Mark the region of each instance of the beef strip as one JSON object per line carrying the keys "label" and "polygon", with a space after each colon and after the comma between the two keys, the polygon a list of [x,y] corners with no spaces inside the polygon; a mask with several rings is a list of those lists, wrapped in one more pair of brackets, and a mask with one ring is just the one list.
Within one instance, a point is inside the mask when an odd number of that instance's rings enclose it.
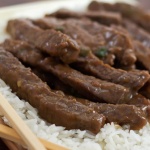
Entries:
{"label": "beef strip", "polygon": [[39,48],[43,51],[51,55],[52,56],[56,56],[60,58],[63,62],[68,63],[75,61],[77,59],[79,52],[79,48],[76,42],[66,35],[63,34],[54,30],[50,30],[44,31],[37,27],[32,24],[29,20],[21,19],[17,19],[15,20],[11,20],[9,21],[7,26],[7,30],[11,35],[13,38],[18,39],[24,40],[35,45],[35,46]]}
{"label": "beef strip", "polygon": [[147,98],[150,99],[150,79],[140,90],[139,92]]}
{"label": "beef strip", "polygon": [[113,24],[111,23],[116,24],[121,24],[122,20],[121,15],[119,13],[107,12],[109,11],[105,12],[107,11],[95,12],[91,11],[83,12],[74,12],[70,10],[65,9],[61,9],[51,14],[48,14],[46,15],[47,17],[52,16],[54,17],[66,19],[67,18],[82,18],[86,17],[94,21],[96,21],[103,24],[108,25]]}
{"label": "beef strip", "polygon": [[83,56],[84,56],[89,53],[88,52],[92,50],[93,53],[107,64],[112,65],[114,65],[115,57],[112,53],[108,51],[104,51],[105,43],[104,38],[101,36],[97,37],[93,35],[92,35],[85,30],[79,26],[78,26],[73,23],[66,21],[50,17],[48,18],[43,18],[36,20],[32,21],[35,22],[33,23],[39,26],[43,29],[48,29],[52,28],[56,30],[59,30],[64,33],[68,35],[73,39],[76,40],[80,47],[80,55]]}
{"label": "beef strip", "polygon": [[[126,103],[129,101],[132,94],[128,89],[120,85],[101,80],[91,76],[84,75],[81,73],[71,68],[66,65],[62,64],[56,60],[50,57],[45,58],[39,51],[32,49],[19,49],[15,48],[16,46],[10,49],[5,47],[5,48],[25,63],[29,64],[34,67],[38,66],[38,67],[47,72],[50,72],[56,76],[63,82],[66,84],[70,85],[71,87],[75,89],[81,94],[90,99],[94,101],[98,101],[103,102],[105,101],[111,103]],[[33,54],[36,53],[35,55]]]}
{"label": "beef strip", "polygon": [[[87,31],[92,35],[97,37],[97,39],[101,38],[104,41],[103,48],[104,49],[114,55],[120,64],[124,66],[128,66],[133,65],[136,60],[135,54],[134,53],[132,44],[130,38],[129,38],[125,35],[113,29],[99,24],[86,19],[79,20],[71,19],[69,20],[68,18],[68,22],[71,22],[79,26]],[[101,48],[100,46],[99,51]]]}
{"label": "beef strip", "polygon": [[88,51],[92,50],[93,52],[97,49],[104,44],[104,41],[102,37],[98,39],[94,36],[90,34],[85,30],[79,26],[76,25],[71,23],[64,20],[62,20],[55,18],[40,18],[42,19],[34,20],[33,19],[33,23],[37,25],[43,29],[53,29],[58,30],[65,34],[66,34],[76,41],[77,41],[78,44],[80,48],[80,51]]}
{"label": "beef strip", "polygon": [[66,66],[58,64],[59,63],[53,64],[55,63],[53,59],[47,58],[41,64],[41,66],[45,66],[46,69],[50,71],[55,75],[63,82],[69,85],[73,88],[77,90],[78,92],[86,98],[90,99],[93,101],[105,102],[112,103],[125,103],[128,101],[129,101],[131,94],[129,90],[124,87],[123,86],[108,82],[98,79],[95,78],[95,77],[84,75],[77,71]]}
{"label": "beef strip", "polygon": [[128,30],[129,34],[135,39],[141,41],[139,42],[143,42],[141,43],[146,47],[150,48],[150,34],[143,29],[138,26],[134,23],[128,20],[124,20],[123,23],[124,27]]}
{"label": "beef strip", "polygon": [[32,106],[37,108],[40,116],[42,117],[51,123],[52,123],[66,127],[68,129],[74,129],[89,130],[94,133],[98,133],[100,129],[104,124],[106,118],[102,115],[98,114],[91,109],[82,105],[75,100],[74,98],[70,99],[69,98],[61,94],[56,93],[58,92],[51,91],[51,89],[35,75],[32,73],[30,69],[24,67],[13,55],[6,51],[1,47],[0,50],[0,77],[11,87],[14,92],[16,92],[19,97],[24,99],[28,101]]}
{"label": "beef strip", "polygon": [[[144,112],[139,108],[133,105],[121,104],[115,105],[111,104],[99,103],[95,103],[82,98],[76,98],[77,101],[93,109],[97,112],[104,115],[106,118],[106,122],[109,123],[114,122],[120,125],[125,125],[129,124],[131,129],[138,130],[142,128],[145,125],[147,121],[145,118],[146,117]],[[44,73],[35,69],[34,68],[34,72],[50,85],[50,87],[53,87],[53,89],[58,90],[60,90],[68,94],[75,94],[75,91],[70,90],[70,87],[65,84],[55,77],[50,74]]]}
{"label": "beef strip", "polygon": [[91,102],[87,100],[82,99],[78,99],[76,100],[87,106],[90,108],[94,109],[97,112],[103,114],[106,118],[106,122],[110,123],[111,122],[115,122],[119,124],[120,125],[125,125],[129,124],[131,129],[136,130],[138,130],[142,128],[147,122],[145,118],[145,115],[140,109],[133,105],[122,104],[118,105],[97,103]]}
{"label": "beef strip", "polygon": [[[91,51],[98,57],[106,63],[110,65],[114,65],[115,55],[108,51],[102,53],[101,55],[100,51],[99,53],[97,52],[102,50],[103,50],[105,46],[105,41],[103,37],[101,36],[97,37],[97,36],[92,35],[89,33],[83,28],[75,24],[70,21],[66,20],[63,20],[51,17],[47,17],[49,18],[42,18],[37,20],[33,20],[33,23],[37,25],[43,29],[53,29],[58,30],[69,36],[73,39],[76,40],[79,45],[80,49],[80,55],[83,56],[87,54],[88,54],[89,51]],[[111,54],[113,56],[110,58]]]}
{"label": "beef strip", "polygon": [[[118,84],[120,84],[131,89],[131,90],[136,91],[140,89],[149,79],[150,77],[148,72],[144,71],[128,72],[120,69],[116,69],[111,67],[110,66],[105,64],[100,60],[90,53],[85,57],[79,57],[76,62],[72,65],[77,67],[74,67],[79,69],[79,70],[89,74],[89,75],[93,75],[103,80],[105,80]],[[27,54],[28,59],[30,59],[31,64],[34,64],[40,60],[42,60],[44,59],[42,55],[39,53],[37,49],[35,49],[31,46],[25,42],[21,41],[10,40],[6,40],[2,45],[5,49],[9,51],[13,51],[15,53],[20,50],[22,51],[19,55],[22,55],[21,58],[23,57],[25,62],[27,58],[23,51],[24,51],[25,49],[25,54],[28,49],[28,56]],[[34,54],[34,59],[32,59],[32,54],[33,56]],[[33,50],[31,49],[34,49],[34,52]]]}
{"label": "beef strip", "polygon": [[146,68],[150,73],[150,48],[148,48],[144,46],[143,46],[141,42],[134,40],[136,41],[133,41],[134,46],[135,48],[135,52],[137,59],[137,61],[141,63],[144,68]]}
{"label": "beef strip", "polygon": [[[142,32],[139,31],[140,32],[139,35],[135,35],[135,33],[133,36],[132,32],[135,32],[136,28],[137,30],[136,26],[134,31],[134,29],[132,29],[133,28],[135,27],[132,27],[131,28],[132,31],[131,32],[129,28],[129,32],[126,30],[128,29],[126,29],[121,26],[112,25],[112,29],[113,28],[124,33],[125,34],[129,37],[134,38],[133,40],[132,38],[132,42],[134,47],[135,52],[134,50],[137,59],[137,63],[140,64],[141,67],[148,70],[149,72],[150,70],[150,48],[148,47],[148,43],[147,43],[149,39],[148,40],[148,36],[146,37],[147,36],[143,34],[143,37],[142,34],[143,33],[145,32]],[[145,40],[146,42],[143,41]],[[138,33],[138,31],[136,32]],[[138,69],[138,66],[137,67]]]}
{"label": "beef strip", "polygon": [[91,11],[108,11],[117,12],[121,13],[122,16],[131,20],[145,29],[150,32],[150,22],[147,20],[150,20],[150,14],[147,13],[147,12],[136,6],[131,5],[126,3],[121,3],[109,4],[101,2],[93,1],[89,4],[88,9]]}
{"label": "beef strip", "polygon": [[[62,30],[60,31],[68,35],[79,43],[79,45],[85,45],[80,47],[85,50],[87,45],[92,51],[95,55],[99,57],[106,62],[110,62],[109,65],[114,65],[114,60],[116,59],[118,60],[118,64],[125,66],[130,66],[134,64],[136,60],[135,54],[134,54],[132,45],[129,38],[128,38],[124,35],[110,28],[101,25],[86,19],[82,20],[70,19],[64,21],[59,19],[53,18],[41,18],[41,19],[34,21],[34,23],[44,29],[48,29],[52,28]],[[112,61],[105,61],[110,59],[110,57]],[[88,35],[87,31],[88,32],[90,33]]]}
{"label": "beef strip", "polygon": [[146,117],[148,120],[149,122],[150,120],[150,100],[146,98],[142,95],[137,93],[138,94],[136,94],[130,99],[132,100],[127,103],[130,105],[135,105],[135,106],[140,108],[141,110],[145,112]]}
{"label": "beef strip", "polygon": [[80,21],[74,20],[74,22],[70,19],[73,23],[75,23],[79,25],[86,30],[91,34],[97,37],[97,38],[101,36],[102,36],[105,42],[104,44],[104,48],[109,51],[113,54],[114,54],[116,58],[121,65],[122,66],[130,66],[134,64],[136,60],[136,58],[134,52],[133,46],[131,42],[131,39],[124,34],[113,29],[112,28],[101,25],[95,22],[87,21],[89,20],[83,21],[82,20]]}
{"label": "beef strip", "polygon": [[[98,57],[100,53],[101,54],[101,51],[104,51],[104,49],[106,54],[107,52],[112,54],[114,55],[108,55],[111,56],[111,60],[114,60],[116,56],[117,60],[118,58],[118,63],[122,64],[120,65],[131,66],[136,60],[136,58],[134,54],[132,45],[129,38],[128,38],[124,35],[120,33],[119,33],[113,29],[107,27],[99,24],[95,22],[91,22],[90,20],[84,19],[69,19],[66,21],[70,23],[68,24],[75,24],[81,27],[85,30],[86,30],[91,34],[101,40],[104,44],[98,48],[95,52],[95,53]],[[49,20],[45,18],[46,19],[42,21],[48,26],[50,26],[50,18]],[[110,58],[109,56],[108,61]],[[99,56],[101,57],[101,55]],[[124,44],[125,43],[127,44]],[[112,64],[113,66],[113,63]]]}
{"label": "beef strip", "polygon": [[101,60],[97,59],[94,55],[90,54],[85,57],[79,57],[75,63],[73,63],[73,65],[76,69],[80,70],[80,71],[90,75],[94,75],[94,76],[107,81],[122,85],[129,88],[134,91],[138,91],[141,87],[143,87],[146,82],[150,79],[150,76],[148,72],[146,71],[127,71],[119,69],[116,69],[108,65],[103,63]]}
{"label": "beef strip", "polygon": [[58,78],[52,74],[48,72],[47,74],[47,72],[43,72],[43,70],[38,70],[40,69],[34,68],[32,66],[32,72],[38,76],[38,77],[42,79],[42,81],[46,82],[53,90],[57,90],[61,92],[62,90],[65,94],[70,95],[72,95],[76,97],[83,97],[77,92],[79,91],[74,90],[72,87],[65,84],[58,79],[60,78]]}

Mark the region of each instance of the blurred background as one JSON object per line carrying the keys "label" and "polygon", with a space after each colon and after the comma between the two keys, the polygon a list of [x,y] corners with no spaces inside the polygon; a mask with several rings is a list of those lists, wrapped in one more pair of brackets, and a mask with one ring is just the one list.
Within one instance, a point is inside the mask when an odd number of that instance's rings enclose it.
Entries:
{"label": "blurred background", "polygon": [[40,0],[0,0],[0,7],[5,6],[13,5],[18,4],[30,2],[35,2]]}
{"label": "blurred background", "polygon": [[[18,4],[30,2],[34,2],[39,1],[41,0],[0,0],[0,7],[13,5]],[[142,7],[146,9],[150,9],[150,0],[138,0],[136,1],[140,1],[139,2],[141,6]]]}

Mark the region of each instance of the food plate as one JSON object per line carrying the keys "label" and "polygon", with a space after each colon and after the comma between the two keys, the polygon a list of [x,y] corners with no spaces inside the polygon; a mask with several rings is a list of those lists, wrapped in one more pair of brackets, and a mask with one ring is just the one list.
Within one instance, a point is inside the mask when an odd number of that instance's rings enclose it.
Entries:
{"label": "food plate", "polygon": [[[104,146],[107,150],[111,149],[111,147],[114,143],[114,142],[118,143],[113,139],[118,139],[123,146],[128,148],[131,145],[127,142],[130,138],[134,141],[134,140],[141,141],[137,138],[142,138],[137,135],[136,136],[136,132],[131,132],[131,134],[126,134],[129,132],[121,130],[119,126],[115,126],[114,124],[105,126],[105,129],[102,129],[102,133],[101,135],[99,134],[95,136],[85,131],[80,132],[79,130],[74,131],[65,131],[63,127],[58,127],[57,130],[59,131],[52,132],[51,129],[56,127],[54,126],[56,125],[51,125],[49,129],[47,126],[44,121],[43,121],[38,118],[36,119],[40,122],[40,126],[42,126],[43,130],[38,130],[37,126],[33,127],[32,124],[35,120],[34,118],[36,113],[36,109],[35,111],[28,103],[22,102],[24,103],[19,105],[25,105],[27,108],[28,117],[30,118],[30,121],[26,121],[32,130],[34,132],[39,136],[44,138],[46,137],[47,140],[52,141],[55,143],[72,148],[72,147],[72,143],[76,145],[72,149],[87,149],[92,150],[90,149],[101,150]],[[33,3],[3,8],[0,11],[1,24],[0,25],[0,41],[2,41],[9,36],[6,34],[5,29],[7,22],[9,19],[21,17],[36,18],[42,17],[44,14],[53,12],[60,8],[68,8],[77,11],[81,11],[85,10],[90,1],[89,0],[79,1],[81,2],[75,1],[66,0],[64,1],[49,1]],[[52,135],[54,136],[46,136],[45,137],[46,132],[44,132],[45,128],[46,128],[47,133]],[[14,104],[12,99],[8,101],[13,105],[15,105]],[[116,148],[120,149],[119,148],[120,145],[115,144]],[[3,94],[6,96],[10,94],[9,92],[8,94],[4,92]],[[124,138],[120,139],[118,137],[120,136],[124,136]],[[1,82],[1,83],[5,88],[5,83]],[[115,2],[112,0],[110,0],[106,2]],[[29,110],[33,109],[34,114]],[[62,141],[57,139],[62,138]],[[106,131],[107,130],[109,132],[104,132],[104,130]],[[59,133],[60,132],[63,134],[59,135]],[[19,106],[21,110],[21,108],[23,106]],[[112,132],[113,130],[117,132]],[[104,143],[106,143],[105,147]],[[144,134],[143,132],[140,133]],[[24,116],[21,117],[24,118]],[[109,136],[109,138],[106,137]],[[74,140],[74,142],[71,141]],[[22,115],[21,113],[20,116]],[[123,140],[125,141],[120,141]],[[67,136],[66,133],[67,132]]]}

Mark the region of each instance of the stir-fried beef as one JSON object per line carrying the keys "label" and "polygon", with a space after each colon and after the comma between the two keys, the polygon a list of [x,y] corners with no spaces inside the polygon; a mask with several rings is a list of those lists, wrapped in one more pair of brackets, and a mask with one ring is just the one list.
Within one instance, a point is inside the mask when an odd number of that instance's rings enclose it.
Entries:
{"label": "stir-fried beef", "polygon": [[[134,53],[133,46],[131,42],[131,39],[124,34],[113,29],[99,24],[95,22],[92,22],[88,20],[84,21],[82,20],[80,21],[74,20],[73,24],[74,23],[75,23],[79,25],[86,30],[91,34],[94,36],[98,37],[102,36],[105,42],[103,45],[103,50],[104,48],[107,53],[107,51],[113,54],[121,65],[126,66],[130,66],[134,64],[136,60],[135,54]],[[69,21],[71,22],[73,19]],[[99,50],[98,53],[100,50],[99,48]]]}
{"label": "stir-fried beef", "polygon": [[0,50],[0,77],[8,84],[9,84],[13,91],[17,93],[17,95],[24,99],[28,100],[30,104],[38,109],[40,115],[45,119],[51,123],[56,123],[54,124],[64,126],[68,129],[76,129],[89,130],[95,133],[99,132],[100,128],[103,126],[105,119],[106,118],[102,115],[98,114],[91,109],[82,105],[73,98],[69,99],[63,95],[53,91],[43,82],[35,75],[31,73],[30,69],[24,67],[13,55],[6,51],[1,47]]}
{"label": "stir-fried beef", "polygon": [[[52,28],[57,30],[57,29],[64,33],[68,35],[79,43],[79,45],[82,45],[80,49],[85,50],[89,47],[95,55],[106,62],[110,62],[109,65],[114,65],[114,63],[115,57],[118,61],[117,65],[118,64],[125,66],[130,66],[134,64],[136,60],[135,54],[134,54],[132,45],[129,38],[122,34],[110,28],[101,25],[95,22],[91,22],[90,20],[84,20],[69,19],[64,21],[59,19],[53,18],[41,18],[41,19],[34,21],[34,23],[44,29],[48,29]],[[110,61],[110,56],[111,58],[112,61]]]}
{"label": "stir-fried beef", "polygon": [[[85,57],[79,57],[73,66],[81,71],[90,75],[93,75],[103,80],[109,81],[114,83],[122,85],[131,89],[134,91],[136,91],[140,89],[149,79],[149,75],[148,72],[144,71],[128,72],[120,69],[116,69],[105,64],[100,60],[90,53]],[[39,60],[43,60],[44,59],[42,55],[36,49],[33,51],[32,52],[33,47],[32,47],[28,44],[27,43],[22,41],[7,40],[2,44],[5,49],[9,51],[17,51],[22,50],[22,52],[18,55],[21,55],[22,53],[23,60],[30,59],[31,64],[36,64]],[[28,54],[26,59],[26,54],[25,56],[23,50],[28,51],[29,56]],[[34,60],[32,57],[34,51]]]}
{"label": "stir-fried beef", "polygon": [[80,51],[84,51],[80,53],[88,52],[88,51],[92,50],[93,52],[101,46],[102,46],[104,42],[102,38],[100,39],[96,39],[98,38],[90,34],[85,30],[79,26],[76,25],[69,22],[54,18],[42,18],[34,21],[33,21],[34,23],[43,29],[53,29],[58,30],[65,34],[66,34],[72,38],[72,39],[76,40],[80,48]]}
{"label": "stir-fried beef", "polygon": [[[50,17],[46,18],[43,18],[36,20],[33,21],[34,23],[43,29],[53,29],[58,30],[66,34],[72,38],[72,39],[76,40],[79,45],[80,49],[80,55],[83,56],[87,55],[89,51],[91,51],[98,57],[106,63],[112,65],[114,65],[115,55],[110,52],[106,50],[104,52],[105,41],[103,37],[104,36],[98,36],[98,37],[91,34],[83,28],[82,29],[79,25],[73,24],[75,23],[70,20],[63,20]],[[110,57],[110,56],[112,56],[111,60]],[[102,53],[100,52],[101,50],[102,52]]]}
{"label": "stir-fried beef", "polygon": [[137,56],[137,61],[141,63],[142,65],[142,67],[143,65],[145,69],[146,68],[150,73],[150,48],[148,48],[142,45],[142,43],[138,41],[133,41],[135,50],[136,58]]}
{"label": "stir-fried beef", "polygon": [[87,74],[92,75],[101,79],[106,80],[110,82],[111,82],[122,85],[131,89],[134,91],[138,91],[149,79],[150,77],[148,72],[146,71],[127,71],[119,69],[116,69],[108,65],[103,63],[102,61],[98,59],[93,55],[90,53],[85,57],[79,57],[75,63],[73,63],[73,66],[77,69]]}
{"label": "stir-fried beef", "polygon": [[[41,64],[41,66],[45,66],[46,69],[50,71],[55,75],[63,82],[64,82],[72,87],[77,90],[80,94],[93,101],[105,102],[112,103],[127,103],[130,99],[131,94],[129,90],[124,87],[120,85],[104,81],[91,76],[84,75],[77,71],[68,67],[57,63],[55,64],[54,60],[47,58]],[[113,94],[113,98],[112,96]]]}
{"label": "stir-fried beef", "polygon": [[146,117],[148,120],[149,122],[150,120],[150,100],[145,98],[143,95],[136,93],[138,94],[134,95],[134,97],[132,97],[131,101],[128,102],[129,105],[136,105],[134,106],[138,107],[145,112],[146,116]]}
{"label": "stir-fried beef", "polygon": [[150,22],[147,20],[150,20],[150,14],[147,13],[141,9],[135,6],[125,3],[121,3],[109,4],[101,2],[93,1],[89,4],[88,9],[91,11],[110,11],[117,12],[121,13],[123,17],[127,18],[133,21],[137,24],[144,28],[145,29],[150,32]]}
{"label": "stir-fried beef", "polygon": [[[133,105],[121,104],[116,105],[110,104],[100,103],[96,103],[86,100],[87,99],[76,98],[77,101],[93,109],[97,112],[104,115],[106,118],[106,122],[109,123],[114,122],[120,125],[125,125],[129,124],[131,129],[138,130],[142,128],[147,122],[145,114],[141,109]],[[51,86],[56,90],[60,90],[68,94],[75,94],[75,91],[72,91],[69,86],[60,81],[59,79],[55,77],[50,74],[44,73],[35,69],[34,68],[34,72],[39,76]]]}
{"label": "stir-fried beef", "polygon": [[[33,66],[37,66],[44,70],[45,71],[50,72],[55,75],[63,82],[64,82],[72,87],[89,99],[93,100],[94,101],[99,101],[103,102],[105,101],[111,103],[126,103],[129,101],[132,94],[128,89],[120,85],[101,80],[91,76],[84,75],[81,73],[71,68],[66,65],[62,64],[56,60],[50,57],[45,58],[40,52],[40,51],[32,49],[21,49],[19,50],[14,48],[9,49],[7,48],[5,49],[11,52],[25,63],[27,63]],[[34,53],[38,53],[36,54],[34,56]],[[32,60],[30,59],[32,56]],[[35,58],[35,62],[33,59]],[[43,59],[40,58],[44,57],[43,58]]]}
{"label": "stir-fried beef", "polygon": [[[130,105],[134,105],[139,108],[140,108],[141,111],[144,112],[146,118],[150,121],[150,100],[145,98],[145,97],[140,94],[135,94],[130,100],[127,104]],[[52,85],[53,87],[53,89],[59,90],[65,92],[65,93],[70,95],[74,95],[81,98],[83,97],[75,90],[71,87],[67,85],[60,80],[56,77],[52,77],[54,78],[53,82],[53,86],[52,83],[52,81],[49,82],[48,80],[49,80],[48,76],[45,76],[45,81],[47,81],[51,87]],[[150,89],[150,84],[148,81],[140,91],[140,93],[141,93],[149,98],[150,98],[150,96],[145,94],[148,93],[149,93]],[[107,120],[107,116],[105,114],[105,116]],[[78,97],[77,100],[78,102]],[[119,122],[118,120],[117,122]],[[99,112],[100,114],[100,111]]]}
{"label": "stir-fried beef", "polygon": [[143,45],[149,48],[150,48],[150,34],[148,33],[143,29],[139,27],[134,23],[128,20],[124,20],[123,25],[124,23],[124,27],[128,30],[129,34],[131,34],[131,36],[135,39],[140,41],[140,43],[141,41]]}
{"label": "stir-fried beef", "polygon": [[[148,69],[146,70],[150,71],[150,49],[148,45],[149,45],[148,42],[150,39],[148,39],[148,35],[150,34],[147,34],[147,37],[142,30],[138,30],[139,32],[138,34],[138,32],[133,35],[132,33],[137,31],[136,25],[134,29],[134,26],[129,29],[129,33],[125,28],[124,28],[121,26],[112,25],[112,29],[113,28],[119,31],[124,33],[125,34],[129,37],[133,38],[132,41],[134,47],[134,51],[137,59],[137,63],[141,65],[140,66],[144,67],[144,69]],[[132,31],[130,31],[131,28]],[[132,24],[130,25],[132,26]]]}
{"label": "stir-fried beef", "polygon": [[79,99],[76,100],[87,106],[93,109],[97,112],[104,115],[106,118],[106,122],[110,123],[111,122],[115,122],[121,125],[125,125],[129,124],[131,129],[138,130],[142,128],[146,123],[145,115],[140,109],[133,105],[122,104],[118,105],[97,103],[91,102],[87,100]]}
{"label": "stir-fried beef", "polygon": [[51,14],[47,14],[46,16],[53,16],[59,18],[64,18],[62,19],[69,18],[82,18],[86,17],[94,21],[96,21],[103,24],[108,25],[110,25],[112,23],[116,24],[120,24],[122,21],[121,15],[119,13],[107,12],[106,11],[96,12],[91,11],[80,13],[82,12],[78,13],[80,12],[74,12],[70,10],[65,9],[61,9]]}
{"label": "stir-fried beef", "polygon": [[150,99],[150,79],[140,90],[139,92],[147,98]]}
{"label": "stir-fried beef", "polygon": [[76,42],[70,38],[68,36],[54,30],[50,30],[44,31],[37,27],[32,24],[29,20],[21,19],[15,19],[17,20],[12,20],[8,22],[7,30],[11,35],[13,38],[18,39],[24,40],[35,45],[35,46],[39,48],[43,51],[51,55],[52,56],[57,56],[64,62],[69,63],[74,61],[77,59],[79,52],[79,48]]}
{"label": "stir-fried beef", "polygon": [[77,97],[81,97],[81,95],[77,92],[79,91],[74,90],[71,86],[67,85],[59,80],[59,78],[58,78],[52,74],[48,72],[47,74],[47,72],[43,72],[43,71],[36,68],[32,68],[32,72],[36,74],[38,77],[42,79],[42,81],[46,82],[52,89],[57,90],[61,92],[62,90],[65,94],[70,95],[72,95]]}

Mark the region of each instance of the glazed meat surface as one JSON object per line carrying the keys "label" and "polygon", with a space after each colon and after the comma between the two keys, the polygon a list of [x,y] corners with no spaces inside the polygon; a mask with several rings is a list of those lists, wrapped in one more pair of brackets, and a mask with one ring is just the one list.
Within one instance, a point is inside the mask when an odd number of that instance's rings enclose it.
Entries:
{"label": "glazed meat surface", "polygon": [[13,55],[6,51],[1,47],[0,50],[0,77],[8,84],[9,84],[13,91],[20,97],[28,101],[30,104],[38,109],[39,115],[48,121],[57,125],[65,126],[68,129],[74,129],[89,130],[94,133],[97,133],[104,124],[106,118],[102,115],[98,114],[91,109],[85,106],[78,102],[73,98],[72,99],[68,99],[68,97],[53,91],[43,82],[34,74],[33,73],[32,74],[30,69],[24,67]]}
{"label": "glazed meat surface", "polygon": [[38,20],[35,20],[34,23],[44,29],[54,29],[59,30],[64,33],[68,35],[79,43],[80,47],[80,49],[85,50],[91,50],[94,54],[105,62],[111,65],[115,65],[114,64],[115,59],[117,59],[120,66],[130,66],[134,64],[136,60],[135,55],[133,51],[133,45],[132,45],[130,40],[127,36],[116,31],[111,29],[111,28],[104,26],[86,19],[76,20],[78,19],[69,19],[64,21],[59,19],[48,17],[50,18],[42,18]]}
{"label": "glazed meat surface", "polygon": [[[115,104],[117,105],[102,103],[95,103],[85,99],[81,98],[76,98],[77,101],[85,105],[90,108],[94,109],[97,112],[104,115],[106,118],[106,122],[109,123],[114,122],[120,125],[125,125],[129,124],[131,129],[138,130],[142,128],[147,122],[146,117],[147,114],[146,111],[142,111],[141,108],[142,108],[142,104],[137,105],[139,108],[133,105],[121,104]],[[72,90],[70,86],[67,85],[62,82],[56,77],[50,74],[44,73],[42,71],[33,69],[35,70],[33,71],[40,76],[44,82],[47,82],[49,86],[54,88],[53,89],[62,91],[68,94],[79,96],[76,91]],[[146,106],[143,102],[143,104],[146,108]]]}
{"label": "glazed meat surface", "polygon": [[[79,57],[75,63],[74,64],[75,68],[77,68],[81,71],[83,71],[90,75],[94,75],[94,76],[107,81],[122,85],[131,89],[134,91],[136,91],[140,89],[149,79],[149,75],[148,72],[144,71],[139,71],[133,72],[135,71],[130,71],[130,72],[118,69],[113,68],[108,65],[105,64],[100,60],[94,56],[91,53],[85,57]],[[30,60],[30,63],[33,64],[37,64],[39,61],[44,59],[44,55],[40,55],[42,54],[36,49],[31,46],[25,42],[21,41],[10,40],[6,40],[3,44],[1,44],[5,49],[15,54],[18,53],[23,60],[24,61]],[[28,55],[24,55],[24,53],[28,53]],[[33,50],[34,48],[34,52]],[[34,54],[34,58],[33,56]]]}
{"label": "glazed meat surface", "polygon": [[52,56],[56,56],[60,58],[63,62],[69,63],[74,61],[77,59],[79,52],[79,48],[76,42],[70,38],[68,36],[54,30],[52,30],[44,31],[39,28],[38,27],[33,25],[29,20],[25,19],[15,19],[17,20],[12,20],[8,22],[7,30],[11,35],[13,37],[16,39],[20,39],[28,42],[31,43],[42,50],[43,51],[51,55]]}
{"label": "glazed meat surface", "polygon": [[112,23],[116,24],[120,24],[122,20],[121,15],[118,13],[108,12],[104,11],[98,12],[94,12],[90,11],[81,13],[82,12],[74,12],[70,10],[65,9],[61,9],[51,14],[48,14],[46,15],[47,17],[52,16],[59,18],[64,18],[62,19],[69,18],[84,18],[86,17],[94,21],[96,21],[103,24],[108,25],[110,25]]}
{"label": "glazed meat surface", "polygon": [[[78,91],[84,96],[92,100],[93,101],[97,101],[104,102],[106,101],[110,103],[127,103],[132,95],[132,94],[129,89],[126,88],[120,85],[101,80],[94,77],[85,75],[71,68],[66,65],[60,63],[56,60],[50,57],[46,57],[46,59],[40,52],[40,51],[32,49],[15,49],[15,46],[14,49],[5,49],[8,50],[25,63],[29,64],[33,66],[37,66],[44,70],[53,74],[58,77],[58,78]],[[32,60],[30,59],[32,56]]]}
{"label": "glazed meat surface", "polygon": [[147,20],[150,20],[150,16],[147,12],[143,10],[139,7],[134,6],[126,3],[118,3],[120,2],[113,4],[109,4],[101,2],[93,1],[89,4],[88,9],[91,11],[105,11],[103,10],[108,11],[117,12],[121,14],[124,17],[129,19],[133,21],[137,24],[145,29],[149,32],[150,32],[150,22]]}
{"label": "glazed meat surface", "polygon": [[134,39],[135,39],[141,42],[145,47],[150,48],[150,33],[146,32],[145,30],[141,28],[131,21],[127,20],[124,20],[123,25],[128,31]]}

